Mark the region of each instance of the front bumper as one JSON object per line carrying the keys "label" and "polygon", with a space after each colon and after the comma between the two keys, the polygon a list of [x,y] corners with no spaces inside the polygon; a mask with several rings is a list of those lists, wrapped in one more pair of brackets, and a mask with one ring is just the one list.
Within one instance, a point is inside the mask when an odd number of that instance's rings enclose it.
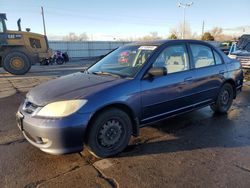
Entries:
{"label": "front bumper", "polygon": [[83,150],[83,145],[86,128],[91,114],[82,114],[76,113],[70,116],[62,118],[52,119],[46,118],[34,117],[29,114],[27,114],[20,108],[17,114],[17,120],[18,126],[21,130],[25,138],[34,146],[45,152],[52,154],[62,154],[79,152]]}

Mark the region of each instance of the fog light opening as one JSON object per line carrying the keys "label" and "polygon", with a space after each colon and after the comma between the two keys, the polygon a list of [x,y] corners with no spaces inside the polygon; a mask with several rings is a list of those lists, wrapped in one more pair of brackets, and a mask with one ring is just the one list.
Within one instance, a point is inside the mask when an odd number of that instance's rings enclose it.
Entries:
{"label": "fog light opening", "polygon": [[44,145],[45,144],[49,142],[49,139],[47,138],[42,138],[41,136],[41,139]]}

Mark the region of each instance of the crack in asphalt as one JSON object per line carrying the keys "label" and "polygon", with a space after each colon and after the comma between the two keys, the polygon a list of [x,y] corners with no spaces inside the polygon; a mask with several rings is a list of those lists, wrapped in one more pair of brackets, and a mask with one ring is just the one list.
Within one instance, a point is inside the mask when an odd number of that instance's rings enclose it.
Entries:
{"label": "crack in asphalt", "polygon": [[113,178],[106,176],[100,169],[95,166],[93,161],[89,159],[84,157],[80,152],[79,154],[82,159],[86,159],[84,160],[95,169],[98,174],[99,177],[103,179],[113,188],[119,188],[119,183]]}
{"label": "crack in asphalt", "polygon": [[7,79],[6,79],[10,84],[13,88],[14,89],[16,90],[16,94],[17,94],[21,93],[19,89],[15,86],[11,80]]}
{"label": "crack in asphalt", "polygon": [[0,146],[5,146],[18,143],[23,143],[28,141],[24,138],[20,139],[19,139],[7,142],[3,143],[0,143]]}
{"label": "crack in asphalt", "polygon": [[38,187],[43,184],[58,178],[62,176],[72,172],[80,168],[81,168],[81,167],[77,165],[77,166],[72,167],[72,168],[65,172],[59,174],[48,179],[40,180],[34,182],[28,183],[28,184],[23,187],[25,188],[33,188]]}
{"label": "crack in asphalt", "polygon": [[0,93],[1,92],[4,92],[14,90],[12,89],[17,90],[14,88],[9,88],[7,89],[1,89]]}
{"label": "crack in asphalt", "polygon": [[250,173],[250,168],[248,168],[244,166],[237,164],[235,164],[236,167],[246,172]]}

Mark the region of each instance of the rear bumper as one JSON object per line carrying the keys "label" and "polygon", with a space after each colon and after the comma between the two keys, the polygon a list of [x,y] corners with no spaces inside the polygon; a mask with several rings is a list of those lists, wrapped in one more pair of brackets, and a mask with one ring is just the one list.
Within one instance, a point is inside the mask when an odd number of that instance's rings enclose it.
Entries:
{"label": "rear bumper", "polygon": [[43,119],[34,117],[27,115],[21,111],[19,113],[23,115],[22,124],[21,128],[20,128],[25,138],[34,146],[45,152],[52,154],[62,154],[79,152],[83,150],[84,137],[89,117],[89,114],[80,114],[76,113],[68,117],[57,119]]}

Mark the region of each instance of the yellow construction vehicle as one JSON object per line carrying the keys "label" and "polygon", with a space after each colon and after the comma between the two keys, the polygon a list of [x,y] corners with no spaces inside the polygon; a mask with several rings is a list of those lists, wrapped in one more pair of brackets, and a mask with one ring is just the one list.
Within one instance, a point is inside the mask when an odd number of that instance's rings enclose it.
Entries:
{"label": "yellow construction vehicle", "polygon": [[47,59],[52,56],[52,51],[49,47],[47,37],[43,35],[35,33],[31,33],[29,28],[26,29],[26,31],[22,31],[21,26],[21,22],[20,18],[17,22],[18,27],[18,31],[13,31],[7,30],[6,25],[6,14],[0,12],[0,66],[4,68],[8,72],[12,74],[18,75],[22,75],[28,72],[33,64],[38,63]]}

